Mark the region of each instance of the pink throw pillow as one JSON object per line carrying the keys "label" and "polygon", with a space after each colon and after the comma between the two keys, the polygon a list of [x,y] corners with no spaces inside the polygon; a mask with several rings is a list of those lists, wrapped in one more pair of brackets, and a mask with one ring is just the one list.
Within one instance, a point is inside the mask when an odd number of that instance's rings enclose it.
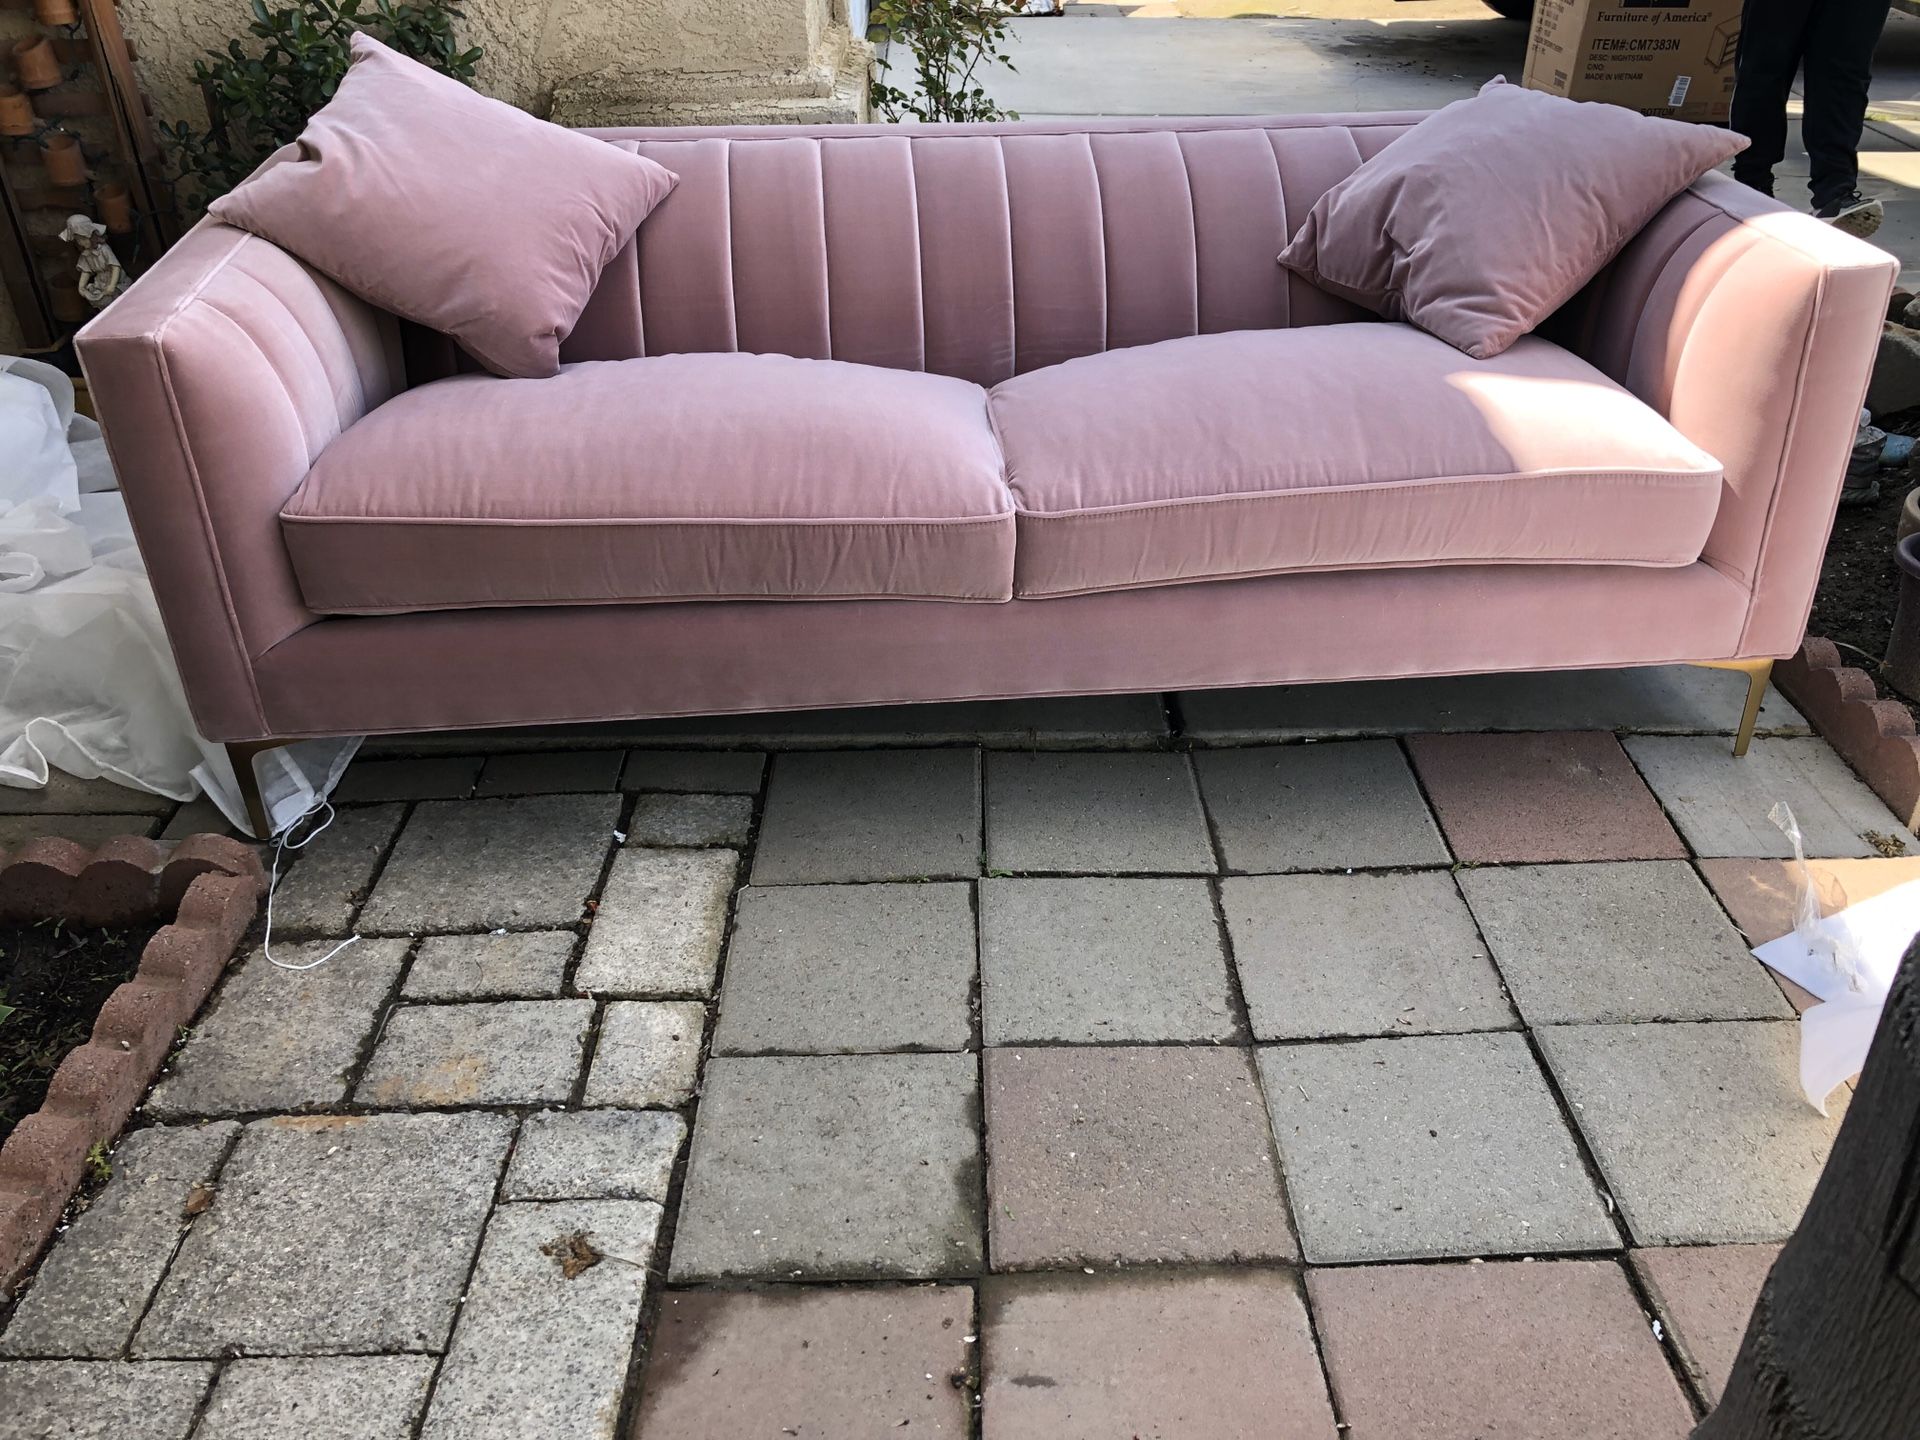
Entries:
{"label": "pink throw pillow", "polygon": [[1612,104],[1575,102],[1494,79],[1473,98],[1449,104],[1392,142],[1322,196],[1278,261],[1316,285],[1393,320],[1405,320],[1479,359],[1498,355],[1570,299],[1677,193],[1745,147],[1748,140],[1728,131],[1644,116]]}
{"label": "pink throw pillow", "polygon": [[355,33],[347,72],[331,101],[312,117],[287,159],[270,164],[208,208],[216,218],[266,238],[381,308],[451,335],[488,369],[506,377],[543,378],[557,374],[559,345],[577,321],[606,265],[678,181],[670,171],[628,150],[534,118]]}

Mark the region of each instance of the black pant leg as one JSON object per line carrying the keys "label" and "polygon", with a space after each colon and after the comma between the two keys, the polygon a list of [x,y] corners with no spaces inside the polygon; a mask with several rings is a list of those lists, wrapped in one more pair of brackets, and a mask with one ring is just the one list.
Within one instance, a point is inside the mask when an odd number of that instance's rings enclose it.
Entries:
{"label": "black pant leg", "polygon": [[1736,82],[1731,111],[1731,127],[1752,142],[1733,162],[1734,176],[1752,187],[1771,193],[1773,170],[1784,157],[1787,133],[1786,110],[1813,14],[1821,6],[1814,0],[1745,0],[1736,59]]}
{"label": "black pant leg", "polygon": [[1815,209],[1839,200],[1856,188],[1858,177],[1857,153],[1867,106],[1872,57],[1889,12],[1889,0],[1819,0],[1805,38],[1803,139],[1810,158],[1811,188]]}

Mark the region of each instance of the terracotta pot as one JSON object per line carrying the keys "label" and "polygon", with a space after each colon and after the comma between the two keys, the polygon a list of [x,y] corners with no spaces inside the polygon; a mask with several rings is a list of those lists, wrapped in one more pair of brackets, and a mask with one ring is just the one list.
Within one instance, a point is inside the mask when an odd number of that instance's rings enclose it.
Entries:
{"label": "terracotta pot", "polygon": [[0,135],[18,137],[31,135],[36,128],[37,119],[30,97],[15,84],[0,83]]}
{"label": "terracotta pot", "polygon": [[78,139],[72,134],[56,130],[47,136],[44,147],[43,162],[50,183],[59,187],[71,187],[84,185],[88,176],[87,164]]}
{"label": "terracotta pot", "polygon": [[79,17],[73,0],[34,0],[34,16],[41,24],[49,26],[66,26],[76,24]]}
{"label": "terracotta pot", "polygon": [[1904,500],[1901,515],[1897,525],[1896,540],[1904,540],[1910,535],[1920,531],[1920,485],[1909,491]]}
{"label": "terracotta pot", "polygon": [[49,283],[52,312],[57,319],[69,323],[83,323],[92,317],[93,310],[79,292],[77,278],[73,273],[63,272],[51,277]]}
{"label": "terracotta pot", "polygon": [[131,196],[125,184],[108,181],[95,186],[95,199],[101,221],[111,233],[124,234],[131,232],[133,228]]}
{"label": "terracotta pot", "polygon": [[53,88],[62,82],[63,76],[61,65],[49,39],[42,34],[17,41],[11,48],[11,58],[17,73],[19,84],[26,90],[41,90]]}

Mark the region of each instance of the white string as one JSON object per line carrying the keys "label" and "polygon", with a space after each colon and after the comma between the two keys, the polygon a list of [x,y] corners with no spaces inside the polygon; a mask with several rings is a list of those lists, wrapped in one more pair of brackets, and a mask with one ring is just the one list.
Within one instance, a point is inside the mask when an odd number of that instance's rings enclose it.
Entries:
{"label": "white string", "polygon": [[[355,933],[315,960],[298,964],[279,960],[272,954],[273,907],[283,851],[303,849],[328,828],[336,817],[336,811],[329,801],[323,798],[303,814],[274,834],[275,846],[266,905],[266,925],[261,952],[270,964],[285,971],[302,972],[318,968],[358,941],[360,937]],[[302,823],[323,810],[326,816],[303,838],[295,843],[288,838]]]}

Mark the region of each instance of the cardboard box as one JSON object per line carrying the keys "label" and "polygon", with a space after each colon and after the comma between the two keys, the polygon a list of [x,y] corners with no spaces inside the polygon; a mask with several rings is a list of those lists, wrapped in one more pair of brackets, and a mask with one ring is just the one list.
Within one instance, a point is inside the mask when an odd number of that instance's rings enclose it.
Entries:
{"label": "cardboard box", "polygon": [[1725,122],[1730,112],[1743,0],[1536,0],[1524,74],[1526,86],[1576,100],[1609,102],[1644,113],[1690,121]]}

